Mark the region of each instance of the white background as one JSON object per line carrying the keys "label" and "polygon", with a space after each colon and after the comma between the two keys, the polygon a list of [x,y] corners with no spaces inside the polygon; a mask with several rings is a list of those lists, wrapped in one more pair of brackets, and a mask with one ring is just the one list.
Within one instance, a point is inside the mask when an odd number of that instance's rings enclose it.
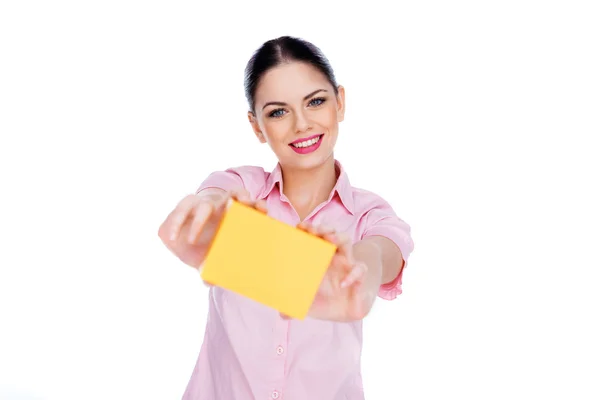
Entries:
{"label": "white background", "polygon": [[0,236],[0,399],[181,399],[201,345],[207,309],[207,292],[196,273],[173,257],[157,238],[158,227],[169,211],[213,170],[250,163],[271,170],[276,163],[267,146],[259,145],[247,123],[242,71],[252,52],[267,40],[287,33],[313,41],[326,53],[347,93],[347,113],[336,154],[347,169],[353,185],[375,191],[391,202],[400,216],[412,226],[416,246],[404,278],[404,293],[394,302],[379,301],[366,322],[363,364],[366,399],[600,399],[598,206],[600,111],[600,16],[591,1],[415,2],[395,4],[372,1],[354,6],[340,2],[245,2],[238,5],[179,1],[9,1],[0,4]]}

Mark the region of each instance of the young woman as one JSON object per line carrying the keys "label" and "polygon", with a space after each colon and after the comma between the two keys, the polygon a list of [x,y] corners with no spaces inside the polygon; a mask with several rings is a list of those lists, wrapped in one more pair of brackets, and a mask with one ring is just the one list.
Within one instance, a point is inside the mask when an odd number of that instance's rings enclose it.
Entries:
{"label": "young woman", "polygon": [[205,336],[198,360],[184,395],[185,400],[240,400],[261,399],[312,400],[364,400],[361,378],[362,319],[366,316],[377,296],[390,300],[401,293],[402,272],[413,246],[409,226],[397,216],[388,203],[374,193],[352,187],[341,163],[334,158],[334,149],[338,136],[338,125],[344,119],[345,91],[336,81],[327,59],[314,45],[296,38],[282,37],[265,43],[255,53],[246,67],[246,94],[249,104],[248,120],[259,142],[268,144],[279,160],[272,173],[257,167],[239,167],[213,173],[201,185],[196,194],[183,199],[161,225],[159,235],[167,247],[185,263],[200,269],[229,197],[251,205],[290,225],[297,225],[338,245],[339,250],[329,267],[307,319],[300,321],[290,319],[267,307],[218,287],[210,287],[210,304]]}

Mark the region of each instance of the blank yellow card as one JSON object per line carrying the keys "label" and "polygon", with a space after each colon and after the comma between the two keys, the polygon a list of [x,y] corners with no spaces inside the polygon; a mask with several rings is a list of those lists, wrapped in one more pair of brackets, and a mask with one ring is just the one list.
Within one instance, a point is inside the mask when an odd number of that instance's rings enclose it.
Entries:
{"label": "blank yellow card", "polygon": [[293,318],[302,319],[306,316],[319,286],[336,250],[336,245],[277,220],[239,202],[232,201],[224,216],[204,263],[201,274],[204,281],[230,290],[273,308]]}

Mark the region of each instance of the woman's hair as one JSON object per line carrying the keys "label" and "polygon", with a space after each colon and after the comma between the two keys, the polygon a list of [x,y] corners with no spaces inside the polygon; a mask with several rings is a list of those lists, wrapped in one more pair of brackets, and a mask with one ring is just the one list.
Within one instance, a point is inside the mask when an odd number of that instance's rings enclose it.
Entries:
{"label": "woman's hair", "polygon": [[301,39],[288,36],[284,36],[267,41],[253,54],[246,67],[245,72],[245,92],[251,113],[254,112],[255,104],[255,96],[258,84],[263,75],[271,69],[285,63],[295,62],[303,62],[311,65],[319,70],[326,77],[333,87],[336,95],[338,94],[338,89],[333,70],[327,59],[318,47]]}

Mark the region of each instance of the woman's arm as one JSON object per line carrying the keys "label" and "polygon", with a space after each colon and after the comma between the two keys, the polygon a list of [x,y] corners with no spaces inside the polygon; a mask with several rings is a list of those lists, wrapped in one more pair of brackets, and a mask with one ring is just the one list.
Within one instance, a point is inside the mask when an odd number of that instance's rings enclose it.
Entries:
{"label": "woman's arm", "polygon": [[304,222],[298,226],[337,245],[338,249],[331,262],[313,302],[309,315],[313,318],[344,322],[363,319],[369,313],[382,285],[395,280],[403,266],[403,258],[398,246],[390,239],[381,235],[371,235],[358,242],[353,244],[348,236],[337,234],[333,229],[321,226],[314,226]]}
{"label": "woman's arm", "polygon": [[[356,243],[354,251],[356,252],[358,246],[358,251],[362,253],[363,251],[367,253],[367,258],[371,254],[377,254],[380,258],[382,269],[380,284],[386,284],[394,280],[400,273],[404,265],[403,257],[399,248],[393,241],[383,236],[370,236]],[[365,247],[365,250],[360,249]]]}
{"label": "woman's arm", "polygon": [[370,310],[378,294],[380,286],[394,280],[400,273],[404,264],[401,252],[397,246],[388,238],[381,236],[370,236],[354,244],[352,249],[353,255],[356,261],[363,262],[367,267],[363,282],[364,300],[366,303],[364,307],[365,313],[362,317],[364,318]]}

